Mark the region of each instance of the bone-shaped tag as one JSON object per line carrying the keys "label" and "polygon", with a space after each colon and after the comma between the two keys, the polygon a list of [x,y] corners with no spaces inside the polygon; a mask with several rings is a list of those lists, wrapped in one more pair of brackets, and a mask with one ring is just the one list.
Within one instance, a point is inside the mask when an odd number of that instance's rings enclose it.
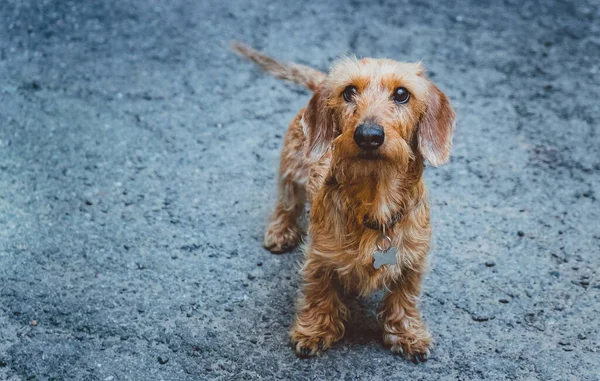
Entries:
{"label": "bone-shaped tag", "polygon": [[374,259],[374,263],[373,265],[375,269],[379,269],[382,265],[397,265],[397,258],[396,256],[397,252],[397,248],[391,247],[384,251],[375,251],[373,255]]}

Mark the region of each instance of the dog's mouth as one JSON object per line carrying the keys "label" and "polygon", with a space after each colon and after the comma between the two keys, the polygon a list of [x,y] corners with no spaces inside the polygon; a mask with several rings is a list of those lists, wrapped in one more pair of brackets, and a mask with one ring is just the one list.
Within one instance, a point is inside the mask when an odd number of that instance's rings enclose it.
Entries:
{"label": "dog's mouth", "polygon": [[376,152],[377,151],[373,152],[362,151],[358,154],[358,158],[363,160],[374,161],[382,159],[383,157],[380,153]]}

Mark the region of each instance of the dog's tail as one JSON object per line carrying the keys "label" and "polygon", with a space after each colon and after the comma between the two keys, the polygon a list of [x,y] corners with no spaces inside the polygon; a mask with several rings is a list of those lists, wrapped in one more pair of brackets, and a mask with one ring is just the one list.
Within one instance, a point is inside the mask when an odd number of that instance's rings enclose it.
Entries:
{"label": "dog's tail", "polygon": [[281,63],[272,58],[267,56],[248,46],[234,40],[231,44],[231,49],[237,54],[252,61],[261,67],[265,71],[278,78],[290,81],[304,86],[313,91],[317,89],[320,83],[325,79],[326,75],[322,72],[307,66],[293,63]]}

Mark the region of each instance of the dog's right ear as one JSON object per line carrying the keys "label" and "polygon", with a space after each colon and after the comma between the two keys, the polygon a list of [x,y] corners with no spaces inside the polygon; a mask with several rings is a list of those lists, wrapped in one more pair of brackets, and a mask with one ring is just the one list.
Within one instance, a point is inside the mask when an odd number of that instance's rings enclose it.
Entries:
{"label": "dog's right ear", "polygon": [[332,142],[336,135],[334,122],[332,113],[327,104],[327,98],[322,87],[316,90],[304,111],[301,122],[306,139],[305,152],[305,156],[311,160],[319,160],[330,148]]}

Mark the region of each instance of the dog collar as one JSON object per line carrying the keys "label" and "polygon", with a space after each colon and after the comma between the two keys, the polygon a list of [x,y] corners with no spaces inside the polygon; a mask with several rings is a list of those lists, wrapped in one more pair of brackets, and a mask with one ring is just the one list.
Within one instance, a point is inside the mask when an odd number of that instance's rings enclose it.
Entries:
{"label": "dog collar", "polygon": [[404,216],[404,212],[399,212],[394,214],[388,222],[384,224],[368,219],[368,218],[363,221],[364,226],[370,229],[378,231],[382,231],[389,230],[394,227],[396,223],[400,221]]}

